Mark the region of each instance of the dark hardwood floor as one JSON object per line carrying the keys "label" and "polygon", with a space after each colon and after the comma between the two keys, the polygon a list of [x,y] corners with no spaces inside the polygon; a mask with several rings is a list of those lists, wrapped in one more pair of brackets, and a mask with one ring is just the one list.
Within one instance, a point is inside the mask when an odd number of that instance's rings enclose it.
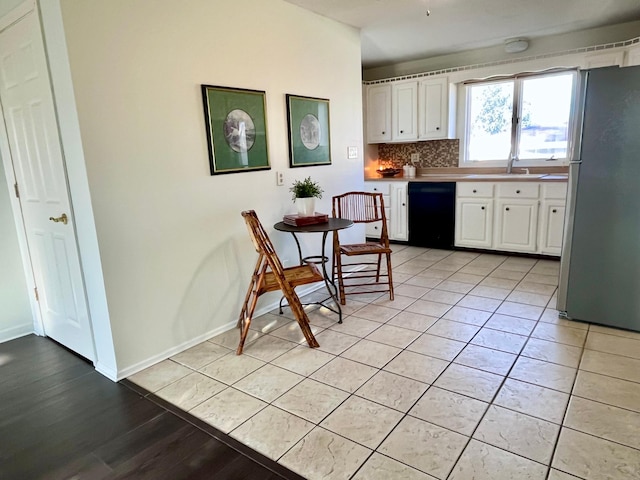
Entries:
{"label": "dark hardwood floor", "polygon": [[0,480],[27,479],[207,479],[303,480],[302,478],[210,426],[128,382],[113,383],[95,371],[92,365],[49,339],[33,336],[28,336],[0,344]]}

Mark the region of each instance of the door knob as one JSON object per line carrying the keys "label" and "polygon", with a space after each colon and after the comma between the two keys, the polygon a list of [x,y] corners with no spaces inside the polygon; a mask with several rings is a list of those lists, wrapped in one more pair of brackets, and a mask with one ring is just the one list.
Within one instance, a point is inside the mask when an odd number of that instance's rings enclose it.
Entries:
{"label": "door knob", "polygon": [[66,225],[68,222],[68,218],[66,214],[64,213],[59,217],[49,217],[49,220],[54,222],[56,223],[61,222]]}

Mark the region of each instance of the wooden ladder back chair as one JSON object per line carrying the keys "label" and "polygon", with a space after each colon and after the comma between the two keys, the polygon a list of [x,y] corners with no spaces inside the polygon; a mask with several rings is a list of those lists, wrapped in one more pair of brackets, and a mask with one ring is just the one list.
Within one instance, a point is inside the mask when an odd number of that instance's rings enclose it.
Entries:
{"label": "wooden ladder back chair", "polygon": [[[338,232],[334,232],[334,245],[333,280],[337,279],[340,301],[342,305],[346,304],[346,294],[367,294],[377,292],[389,292],[390,300],[394,300],[391,259],[391,255],[383,197],[381,193],[355,192],[350,192],[333,197],[332,216],[349,219],[356,223],[364,223],[381,222],[381,236],[378,242],[366,241],[360,244],[340,244]],[[350,263],[343,263],[343,256],[350,257],[355,257],[364,255],[377,256],[377,261],[359,261],[351,260]],[[386,256],[386,273],[382,268],[382,255]],[[349,268],[350,272],[345,272],[345,267]],[[363,269],[354,270],[358,266]],[[347,277],[344,273],[351,273]]]}
{"label": "wooden ladder back chair", "polygon": [[299,325],[309,346],[313,348],[320,346],[311,331],[308,317],[295,290],[297,286],[323,281],[324,277],[315,265],[308,264],[284,268],[267,234],[254,211],[250,210],[241,212],[256,250],[259,255],[238,321],[238,326],[241,330],[240,341],[236,353],[241,354],[258,299],[262,294],[273,291],[281,290]]}

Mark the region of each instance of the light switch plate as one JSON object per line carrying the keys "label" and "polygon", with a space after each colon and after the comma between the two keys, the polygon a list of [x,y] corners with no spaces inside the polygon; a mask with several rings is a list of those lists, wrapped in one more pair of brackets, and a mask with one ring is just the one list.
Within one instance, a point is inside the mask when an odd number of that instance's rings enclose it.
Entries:
{"label": "light switch plate", "polygon": [[411,157],[411,163],[414,163],[419,162],[420,156],[420,154],[418,153],[412,153],[410,159]]}
{"label": "light switch plate", "polygon": [[351,146],[347,147],[347,158],[350,159],[356,159],[358,155],[358,150],[356,146]]}

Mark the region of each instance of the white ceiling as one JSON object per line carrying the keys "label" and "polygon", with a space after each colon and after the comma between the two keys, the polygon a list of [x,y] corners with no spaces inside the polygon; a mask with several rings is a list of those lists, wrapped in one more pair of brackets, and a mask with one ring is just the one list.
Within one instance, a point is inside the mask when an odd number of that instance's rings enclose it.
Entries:
{"label": "white ceiling", "polygon": [[333,19],[361,29],[363,67],[368,68],[503,44],[506,39],[517,37],[533,38],[621,23],[640,20],[640,0],[285,0],[291,3]]}

